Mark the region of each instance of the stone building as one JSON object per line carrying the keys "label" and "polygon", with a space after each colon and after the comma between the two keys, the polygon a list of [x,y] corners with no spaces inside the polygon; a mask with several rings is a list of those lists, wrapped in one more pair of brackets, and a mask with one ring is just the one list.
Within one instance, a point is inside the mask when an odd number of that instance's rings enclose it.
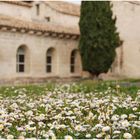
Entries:
{"label": "stone building", "polygon": [[[30,2],[16,1],[1,1],[0,4],[0,83],[37,82],[45,81],[51,78],[59,79],[60,78],[72,78],[85,76],[85,74],[82,70],[80,55],[78,51],[79,29],[78,25],[80,13],[80,6],[75,4],[59,1],[34,1]],[[111,69],[107,75],[112,75],[124,77],[140,77],[140,33],[140,15],[139,17],[140,10],[140,6],[139,2],[124,2],[113,2],[113,12],[117,17],[117,21],[116,25],[120,34],[120,36],[123,41],[123,45],[116,50],[117,54],[115,61],[113,64]]]}
{"label": "stone building", "polygon": [[0,4],[0,79],[1,83],[24,82],[35,82],[44,81],[50,78],[65,78],[80,77],[82,76],[82,72],[80,56],[78,51],[78,47],[79,31],[78,24],[80,12],[80,7],[77,5],[65,2],[60,2],[38,1],[32,2],[10,1],[1,1]]}
{"label": "stone building", "polygon": [[140,23],[140,2],[138,1],[120,1],[118,2],[113,2],[113,11],[117,18],[116,25],[120,34],[120,37],[123,41],[123,45],[119,47],[116,51],[117,51],[117,54],[116,59],[112,67],[112,74],[120,77],[129,78],[140,78],[140,36],[140,27],[139,29]]}

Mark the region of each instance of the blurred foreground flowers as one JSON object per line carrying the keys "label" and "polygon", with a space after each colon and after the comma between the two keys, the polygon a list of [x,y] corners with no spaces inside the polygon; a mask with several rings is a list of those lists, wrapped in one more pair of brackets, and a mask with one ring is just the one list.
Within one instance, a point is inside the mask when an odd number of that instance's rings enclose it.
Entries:
{"label": "blurred foreground flowers", "polygon": [[[30,138],[49,139],[47,138],[56,139],[62,139],[71,140],[75,138],[86,139],[96,138],[101,139],[107,138],[108,139],[136,139],[140,138],[140,92],[138,92],[136,97],[132,98],[131,96],[121,92],[117,90],[121,87],[117,85],[115,89],[108,87],[108,89],[102,92],[97,91],[89,92],[90,93],[79,92],[75,93],[70,90],[70,85],[61,85],[63,86],[58,86],[52,91],[50,91],[46,88],[41,95],[34,94],[33,96],[29,96],[29,94],[26,88],[21,88],[17,89],[14,87],[12,87],[15,93],[19,95],[15,96],[0,97],[0,137],[10,139],[17,138],[22,139],[26,138]],[[81,88],[77,85],[75,85],[74,89]],[[11,90],[7,88],[6,91]]]}

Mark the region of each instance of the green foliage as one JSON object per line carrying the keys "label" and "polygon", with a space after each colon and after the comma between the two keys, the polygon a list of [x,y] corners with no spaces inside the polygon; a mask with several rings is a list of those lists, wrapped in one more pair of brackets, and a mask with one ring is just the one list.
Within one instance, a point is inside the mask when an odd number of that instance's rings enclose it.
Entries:
{"label": "green foliage", "polygon": [[81,12],[80,21],[79,23],[81,36],[80,37],[79,47],[81,55],[82,60],[83,70],[88,71],[92,74],[94,74],[98,76],[100,73],[106,73],[110,67],[114,60],[116,53],[115,54],[115,49],[121,45],[121,43],[118,32],[116,30],[118,29],[115,27],[116,17],[112,19],[113,14],[111,8],[112,6],[109,1],[101,1],[103,2],[95,1],[82,1],[81,8]]}

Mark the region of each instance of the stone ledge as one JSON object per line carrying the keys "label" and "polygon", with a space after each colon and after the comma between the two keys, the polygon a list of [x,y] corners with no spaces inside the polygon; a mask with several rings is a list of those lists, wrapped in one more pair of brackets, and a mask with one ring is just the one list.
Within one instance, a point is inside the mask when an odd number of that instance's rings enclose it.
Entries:
{"label": "stone ledge", "polygon": [[40,77],[36,78],[30,77],[23,77],[25,78],[21,77],[17,77],[19,78],[5,79],[0,79],[0,86],[11,85],[21,85],[34,84],[38,84],[50,82],[61,83],[69,83],[79,81],[81,80],[81,77],[71,77],[67,78],[53,77],[46,77],[44,78]]}

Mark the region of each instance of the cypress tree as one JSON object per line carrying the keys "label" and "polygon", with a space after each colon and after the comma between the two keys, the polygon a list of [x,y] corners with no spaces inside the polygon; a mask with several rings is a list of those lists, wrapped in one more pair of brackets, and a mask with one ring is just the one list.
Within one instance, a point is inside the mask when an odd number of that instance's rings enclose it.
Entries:
{"label": "cypress tree", "polygon": [[115,58],[116,54],[115,49],[121,45],[121,41],[118,34],[116,26],[115,27],[116,18],[117,17],[113,18],[113,14],[111,9],[112,7],[111,3],[108,1],[82,1],[81,8],[81,13],[79,25],[80,27],[80,37],[79,48],[81,55],[83,70],[87,71],[94,75],[98,76],[100,73],[104,73],[108,72],[109,69]]}

